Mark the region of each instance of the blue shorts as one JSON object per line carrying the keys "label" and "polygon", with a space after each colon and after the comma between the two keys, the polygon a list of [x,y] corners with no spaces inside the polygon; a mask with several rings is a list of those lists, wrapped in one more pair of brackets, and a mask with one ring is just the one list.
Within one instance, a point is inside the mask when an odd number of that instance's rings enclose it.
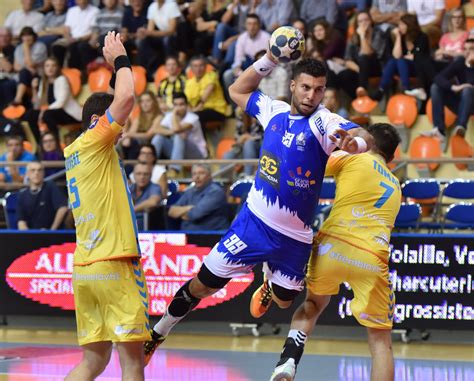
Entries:
{"label": "blue shorts", "polygon": [[237,218],[228,231],[214,247],[210,253],[204,260],[206,267],[214,274],[223,278],[231,278],[249,273],[255,264],[264,263],[264,271],[266,276],[271,282],[287,289],[296,290],[302,290],[304,286],[305,270],[310,256],[312,245],[298,241],[280,233],[266,225],[258,218],[244,205]]}

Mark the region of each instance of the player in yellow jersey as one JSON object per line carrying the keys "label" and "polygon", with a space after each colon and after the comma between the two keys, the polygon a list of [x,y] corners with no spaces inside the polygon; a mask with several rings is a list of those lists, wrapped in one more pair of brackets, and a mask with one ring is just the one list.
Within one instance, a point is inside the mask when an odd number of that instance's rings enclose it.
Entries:
{"label": "player in yellow jersey", "polygon": [[350,306],[353,314],[360,324],[368,328],[368,338],[372,361],[371,381],[391,381],[394,377],[393,356],[391,346],[391,331],[395,298],[388,278],[389,244],[391,232],[400,207],[401,195],[399,182],[392,174],[386,164],[392,160],[400,138],[394,127],[388,124],[381,123],[370,126],[368,130],[374,138],[375,144],[369,152],[356,155],[350,155],[343,151],[336,152],[329,159],[325,174],[336,178],[336,198],[330,215],[315,238],[307,272],[307,294],[305,300],[294,313],[289,333],[278,363],[270,381],[294,381],[297,365],[302,355],[307,337],[312,331],[320,315],[329,303],[331,296],[338,294],[340,283],[348,282],[355,294]]}
{"label": "player in yellow jersey", "polygon": [[83,133],[65,149],[67,181],[70,207],[74,215],[77,247],[74,256],[73,284],[76,313],[78,340],[83,349],[83,360],[67,375],[66,380],[93,380],[102,373],[110,359],[113,342],[118,349],[122,373],[122,380],[144,381],[143,342],[150,339],[148,317],[148,299],[147,288],[139,258],[140,254],[137,236],[136,220],[124,172],[114,147],[134,106],[134,85],[130,62],[118,34],[110,32],[106,35],[103,52],[106,61],[115,67],[115,88],[114,95],[103,93],[92,94],[85,103],[82,118]]}

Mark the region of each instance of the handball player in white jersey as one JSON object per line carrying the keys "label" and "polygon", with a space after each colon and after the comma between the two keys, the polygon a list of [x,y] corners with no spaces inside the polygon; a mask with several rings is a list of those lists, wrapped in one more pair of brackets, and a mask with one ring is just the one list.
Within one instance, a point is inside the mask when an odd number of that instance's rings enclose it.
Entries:
{"label": "handball player in white jersey", "polygon": [[328,157],[337,147],[350,153],[364,152],[372,145],[372,137],[361,127],[327,110],[321,103],[326,86],[326,70],[324,64],[313,59],[304,59],[295,64],[290,87],[292,96],[290,104],[282,101],[274,100],[257,90],[260,80],[271,72],[276,65],[274,58],[268,53],[243,72],[230,87],[229,92],[233,101],[251,116],[257,118],[264,129],[264,133],[257,174],[245,205],[228,231],[205,259],[199,273],[180,288],[161,319],[151,331],[152,340],[145,344],[145,364],[149,361],[156,348],[162,343],[172,328],[205,298],[215,293],[222,288],[234,277],[249,273],[256,264],[263,263],[265,281],[252,298],[250,311],[254,317],[260,317],[266,312],[272,300],[281,308],[287,308],[304,286],[305,268],[311,252],[313,233],[311,226],[313,221]]}

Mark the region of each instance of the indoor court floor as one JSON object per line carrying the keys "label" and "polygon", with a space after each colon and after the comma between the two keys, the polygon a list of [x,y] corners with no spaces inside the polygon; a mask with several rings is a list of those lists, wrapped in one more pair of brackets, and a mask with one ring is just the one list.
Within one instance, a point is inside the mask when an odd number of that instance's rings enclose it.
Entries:
{"label": "indoor court floor", "polygon": [[[173,333],[156,353],[146,370],[146,380],[175,381],[263,381],[268,380],[279,355],[284,339],[283,335],[254,337],[250,335],[235,337],[230,332],[210,333],[204,330],[199,334],[179,332]],[[74,331],[70,329],[23,329],[12,327],[0,327],[0,381],[62,380],[68,372],[81,358],[81,352],[76,344]],[[393,344],[396,361],[396,381],[474,381],[474,347],[470,338],[460,344],[446,343],[416,342],[405,344],[398,341]],[[353,381],[370,380],[370,362],[367,344],[359,337],[354,340],[321,338],[310,339],[298,371],[296,380]],[[120,380],[120,371],[117,353],[114,351],[111,362],[99,380]]]}

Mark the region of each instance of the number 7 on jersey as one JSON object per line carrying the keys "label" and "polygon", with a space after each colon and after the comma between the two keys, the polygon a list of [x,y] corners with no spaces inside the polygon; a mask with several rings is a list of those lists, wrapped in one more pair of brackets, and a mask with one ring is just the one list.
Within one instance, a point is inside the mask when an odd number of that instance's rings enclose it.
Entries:
{"label": "number 7 on jersey", "polygon": [[374,205],[374,207],[379,208],[383,206],[387,201],[394,191],[394,188],[390,185],[382,181],[381,181],[379,185],[386,190],[384,192],[382,195],[377,201]]}

